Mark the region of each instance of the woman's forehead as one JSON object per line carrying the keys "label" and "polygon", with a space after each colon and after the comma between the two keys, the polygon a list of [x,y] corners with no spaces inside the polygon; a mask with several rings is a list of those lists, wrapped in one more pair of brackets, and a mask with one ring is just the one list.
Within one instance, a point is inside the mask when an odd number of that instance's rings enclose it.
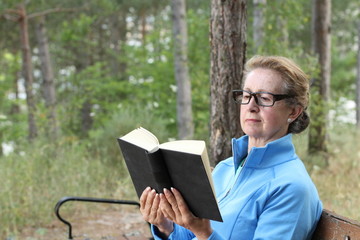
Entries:
{"label": "woman's forehead", "polygon": [[244,89],[247,89],[253,91],[253,92],[258,91],[272,91],[281,90],[283,85],[283,82],[281,77],[280,74],[273,70],[268,69],[264,69],[258,68],[259,69],[255,69],[248,73],[244,83]]}

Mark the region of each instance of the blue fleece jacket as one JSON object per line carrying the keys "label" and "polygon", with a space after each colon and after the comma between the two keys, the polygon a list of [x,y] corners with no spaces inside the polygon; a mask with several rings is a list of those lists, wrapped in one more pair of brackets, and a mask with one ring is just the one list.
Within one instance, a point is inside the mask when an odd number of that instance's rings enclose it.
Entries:
{"label": "blue fleece jacket", "polygon": [[[296,154],[292,141],[292,134],[288,135],[269,143],[265,147],[253,148],[247,155],[248,143],[248,135],[232,140],[233,156],[219,163],[213,171],[213,178],[218,202],[223,222],[211,221],[213,232],[208,240],[226,240],[235,239],[248,240],[252,239],[301,240],[310,239],[322,212],[322,204],[319,198],[316,188],[310,178],[302,162]],[[168,239],[180,240],[191,239],[196,239],[193,233],[186,229],[175,224],[174,230]],[[152,228],[155,239],[160,239],[156,233],[156,229]],[[241,161],[246,158],[244,165],[240,166]]]}

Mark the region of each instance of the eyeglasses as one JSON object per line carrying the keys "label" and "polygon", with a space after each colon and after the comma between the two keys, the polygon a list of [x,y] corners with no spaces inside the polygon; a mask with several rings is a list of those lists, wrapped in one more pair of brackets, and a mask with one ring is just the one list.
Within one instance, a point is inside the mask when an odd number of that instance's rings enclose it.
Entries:
{"label": "eyeglasses", "polygon": [[275,94],[267,92],[252,92],[244,90],[233,90],[232,92],[234,101],[243,105],[249,104],[250,100],[254,96],[256,104],[260,106],[269,107],[273,106],[275,103],[277,101],[288,98],[292,98],[294,96],[282,94]]}

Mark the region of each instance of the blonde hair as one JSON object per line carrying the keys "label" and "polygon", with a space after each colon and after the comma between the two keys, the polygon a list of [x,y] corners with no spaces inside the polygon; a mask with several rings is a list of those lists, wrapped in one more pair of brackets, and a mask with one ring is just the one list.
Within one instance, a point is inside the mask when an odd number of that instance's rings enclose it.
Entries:
{"label": "blonde hair", "polygon": [[252,71],[257,68],[268,69],[272,70],[276,72],[280,75],[283,82],[283,88],[285,92],[283,94],[291,95],[293,98],[286,99],[286,102],[290,105],[299,105],[303,107],[303,111],[298,118],[289,125],[288,133],[299,133],[305,130],[308,126],[310,122],[309,116],[307,112],[307,108],[309,104],[309,77],[304,72],[296,63],[289,59],[285,57],[279,56],[255,56],[248,60],[245,66],[244,73],[244,79],[246,79],[247,75]]}

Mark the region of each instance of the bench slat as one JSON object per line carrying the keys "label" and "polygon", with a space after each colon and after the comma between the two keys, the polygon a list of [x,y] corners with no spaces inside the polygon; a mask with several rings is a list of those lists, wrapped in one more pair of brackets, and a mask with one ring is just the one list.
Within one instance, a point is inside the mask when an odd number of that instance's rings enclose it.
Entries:
{"label": "bench slat", "polygon": [[324,210],[321,217],[313,236],[312,240],[356,240],[360,239],[360,223],[357,222],[336,214],[328,210]]}

